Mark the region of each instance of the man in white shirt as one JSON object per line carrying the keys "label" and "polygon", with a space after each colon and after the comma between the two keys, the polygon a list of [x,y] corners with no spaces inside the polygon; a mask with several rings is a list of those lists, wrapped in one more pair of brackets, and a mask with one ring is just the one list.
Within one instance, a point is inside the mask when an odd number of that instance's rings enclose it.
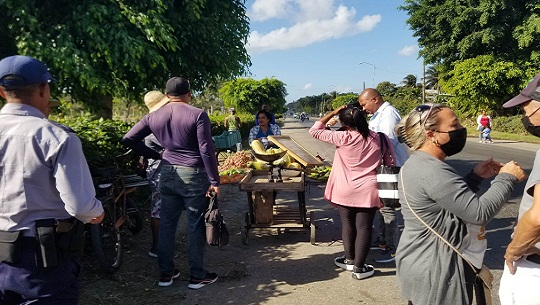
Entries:
{"label": "man in white shirt", "polygon": [[[409,156],[407,149],[404,144],[398,141],[398,136],[395,130],[395,126],[401,121],[401,117],[398,111],[389,103],[385,101],[380,93],[375,88],[368,88],[363,90],[359,97],[359,102],[365,112],[372,114],[369,124],[370,129],[377,132],[382,132],[388,136],[395,152],[396,166],[401,167]],[[384,206],[377,214],[379,228],[375,248],[384,250],[382,254],[374,260],[379,263],[387,263],[395,261],[395,253],[399,238],[395,208]]]}

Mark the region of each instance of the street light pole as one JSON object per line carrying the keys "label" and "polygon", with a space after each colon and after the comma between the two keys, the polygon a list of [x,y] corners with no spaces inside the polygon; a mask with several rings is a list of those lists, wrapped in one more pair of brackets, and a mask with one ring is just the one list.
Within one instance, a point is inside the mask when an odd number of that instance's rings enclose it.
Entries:
{"label": "street light pole", "polygon": [[364,61],[360,62],[359,61],[359,65],[365,64],[369,65],[373,67],[373,88],[375,88],[375,72],[376,66],[370,63],[366,62],[362,62]]}

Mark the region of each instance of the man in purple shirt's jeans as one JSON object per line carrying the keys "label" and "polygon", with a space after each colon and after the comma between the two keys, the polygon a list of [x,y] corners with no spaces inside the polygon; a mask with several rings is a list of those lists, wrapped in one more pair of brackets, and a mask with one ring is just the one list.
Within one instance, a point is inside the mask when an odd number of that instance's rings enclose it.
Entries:
{"label": "man in purple shirt's jeans", "polygon": [[[180,274],[174,263],[174,256],[175,234],[179,218],[184,207],[188,215],[188,252],[190,272],[190,281],[187,288],[198,289],[214,282],[218,279],[217,274],[207,272],[204,268],[205,228],[204,214],[208,206],[206,198],[208,192],[214,190],[219,197],[219,174],[211,134],[211,127],[208,115],[202,110],[190,105],[191,93],[188,80],[181,77],[173,77],[166,83],[166,94],[169,99],[169,103],[154,112],[148,114],[131,129],[124,137],[123,143],[145,157],[162,160],[161,176],[159,184],[159,190],[162,196],[161,217],[157,251],[160,274],[159,286],[170,286]],[[152,132],[164,148],[162,156],[144,144],[143,139]]]}

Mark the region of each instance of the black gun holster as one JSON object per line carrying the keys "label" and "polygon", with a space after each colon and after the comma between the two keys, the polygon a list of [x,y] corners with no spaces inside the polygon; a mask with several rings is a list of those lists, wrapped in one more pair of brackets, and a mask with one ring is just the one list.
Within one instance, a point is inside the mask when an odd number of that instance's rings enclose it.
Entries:
{"label": "black gun holster", "polygon": [[59,260],[59,253],[57,245],[55,229],[55,219],[42,219],[35,221],[36,236],[37,246],[37,261],[38,265],[44,268],[49,268],[58,266]]}
{"label": "black gun holster", "polygon": [[0,231],[0,262],[13,264],[17,262],[17,261],[20,256],[22,249],[22,231],[9,232],[7,231]]}

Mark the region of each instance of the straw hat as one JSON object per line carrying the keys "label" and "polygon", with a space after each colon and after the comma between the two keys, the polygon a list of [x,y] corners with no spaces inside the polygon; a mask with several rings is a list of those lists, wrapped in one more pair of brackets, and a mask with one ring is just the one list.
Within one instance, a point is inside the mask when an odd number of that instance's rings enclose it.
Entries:
{"label": "straw hat", "polygon": [[153,112],[157,110],[169,102],[169,98],[159,91],[149,91],[144,97],[144,101],[149,110],[149,112]]}

